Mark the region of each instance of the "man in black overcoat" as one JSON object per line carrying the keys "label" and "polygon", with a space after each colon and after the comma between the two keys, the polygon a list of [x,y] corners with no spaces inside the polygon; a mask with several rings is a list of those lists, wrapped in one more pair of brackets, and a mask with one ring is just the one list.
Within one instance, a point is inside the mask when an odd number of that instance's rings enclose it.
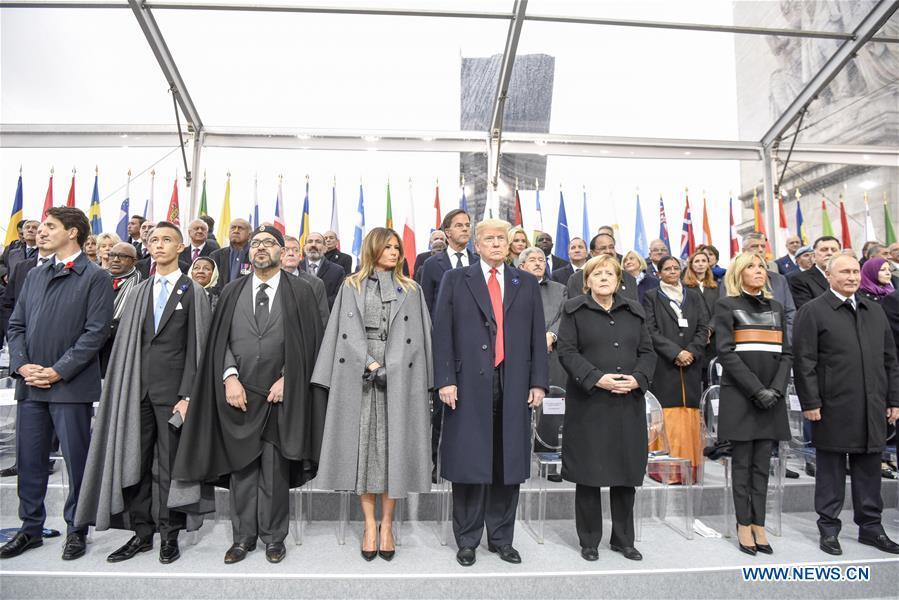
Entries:
{"label": "man in black overcoat", "polygon": [[42,544],[42,531],[46,515],[44,504],[49,474],[47,463],[53,432],[58,436],[69,477],[70,486],[64,509],[67,531],[62,556],[64,560],[77,559],[85,553],[87,527],[76,527],[74,518],[89,445],[92,405],[100,398],[101,384],[99,354],[108,336],[113,313],[113,292],[109,275],[80,251],[90,232],[90,223],[83,211],[68,207],[52,207],[38,230],[38,243],[46,251],[55,255],[55,260],[30,271],[9,323],[10,371],[16,379],[18,490],[22,526],[12,540],[0,549],[0,558],[11,558]]}
{"label": "man in black overcoat", "polygon": [[304,252],[304,259],[296,266],[299,270],[314,276],[321,280],[325,287],[329,310],[332,306],[347,274],[340,265],[325,258],[323,253],[324,249],[324,237],[319,233],[311,231],[307,237]]}
{"label": "man in black overcoat", "polygon": [[453,530],[458,547],[457,560],[462,566],[472,566],[486,524],[488,549],[509,563],[520,563],[520,556],[512,545],[520,484],[529,477],[532,443],[530,431],[530,409],[540,405],[548,388],[548,362],[543,307],[537,278],[503,263],[508,251],[508,222],[486,219],[478,224],[476,246],[481,258],[471,266],[447,271],[441,284],[439,298],[433,310],[435,386],[445,407],[440,447],[441,475],[453,483]]}
{"label": "man in black overcoat", "polygon": [[[599,233],[590,240],[590,257],[604,255],[615,256],[617,259],[616,244],[614,237],[607,233]],[[638,286],[635,277],[622,270],[620,286],[618,292],[624,297],[639,303]],[[569,277],[566,284],[569,298],[574,298],[584,294],[584,277],[583,270],[577,270]]]}
{"label": "man in black overcoat", "polygon": [[807,302],[825,293],[829,288],[826,272],[828,262],[832,256],[839,253],[841,249],[840,243],[834,236],[822,236],[815,240],[813,245],[814,261],[812,268],[792,276],[788,280],[793,299],[797,310]]}
{"label": "man in black overcoat", "polygon": [[839,516],[844,500],[847,454],[850,469],[854,519],[859,528],[858,541],[886,552],[899,554],[899,545],[888,538],[881,523],[883,504],[881,496],[881,455],[884,450],[887,424],[884,418],[894,424],[899,416],[899,368],[894,341],[885,314],[879,305],[856,294],[860,281],[860,265],[853,256],[835,255],[828,264],[829,291],[805,304],[799,311],[794,331],[794,377],[804,416],[812,422],[812,440],[817,452],[817,474],[815,490],[815,509],[819,516],[820,549],[836,556],[842,553],[838,538],[841,527]]}

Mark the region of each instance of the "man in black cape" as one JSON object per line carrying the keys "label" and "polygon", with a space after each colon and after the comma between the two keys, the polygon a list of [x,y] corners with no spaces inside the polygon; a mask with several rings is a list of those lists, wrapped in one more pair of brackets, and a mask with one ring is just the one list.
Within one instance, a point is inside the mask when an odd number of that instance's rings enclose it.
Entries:
{"label": "man in black cape", "polygon": [[[289,527],[289,490],[315,477],[319,460],[326,408],[326,392],[311,388],[310,379],[324,332],[310,284],[279,270],[284,236],[272,226],[264,225],[254,230],[250,243],[250,257],[256,272],[227,284],[222,291],[212,323],[206,351],[199,370],[173,471],[173,479],[179,482],[213,481],[231,489],[231,516],[234,543],[225,555],[225,563],[239,562],[255,549],[257,536],[265,543],[267,560],[280,563],[286,553],[284,543]],[[190,500],[170,497],[169,506]]]}

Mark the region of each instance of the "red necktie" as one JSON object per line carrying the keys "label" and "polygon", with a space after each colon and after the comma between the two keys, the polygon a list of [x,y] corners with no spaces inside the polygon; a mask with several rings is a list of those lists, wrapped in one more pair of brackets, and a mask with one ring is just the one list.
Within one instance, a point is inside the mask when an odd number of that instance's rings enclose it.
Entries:
{"label": "red necktie", "polygon": [[156,274],[156,265],[155,261],[153,261],[149,270],[149,275],[153,276],[154,275]]}
{"label": "red necktie", "polygon": [[120,285],[122,281],[122,279],[112,279],[112,284],[114,291],[116,291]]}
{"label": "red necktie", "polygon": [[497,269],[491,268],[488,283],[488,290],[497,327],[497,331],[495,345],[495,367],[500,365],[504,359],[503,303],[501,289],[497,277]]}

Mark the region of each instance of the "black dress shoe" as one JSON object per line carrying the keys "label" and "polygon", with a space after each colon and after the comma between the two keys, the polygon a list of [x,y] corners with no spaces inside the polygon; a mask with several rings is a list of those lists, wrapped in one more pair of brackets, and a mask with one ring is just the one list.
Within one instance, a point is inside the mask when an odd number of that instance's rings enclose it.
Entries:
{"label": "black dress shoe", "polygon": [[120,562],[131,559],[139,553],[146,552],[153,548],[153,542],[152,538],[141,538],[135,535],[125,544],[112,553],[107,558],[107,562],[114,563]]}
{"label": "black dress shoe", "polygon": [[816,475],[816,467],[815,463],[807,462],[804,469],[806,474],[811,477],[815,477]]}
{"label": "black dress shoe", "polygon": [[165,564],[169,564],[179,559],[180,557],[180,551],[178,541],[176,538],[171,540],[163,540],[160,547],[159,558],[160,563]]}
{"label": "black dress shoe", "polygon": [[785,468],[785,472],[784,473],[786,478],[794,479],[798,479],[799,477],[799,473],[788,468]]}
{"label": "black dress shoe", "polygon": [[0,470],[0,477],[14,477],[18,475],[17,465],[13,464],[15,465]]}
{"label": "black dress shoe", "polygon": [[273,543],[266,544],[266,552],[265,550],[266,559],[271,563],[278,563],[282,561],[286,554],[286,548],[283,542],[275,542]]}
{"label": "black dress shoe", "polygon": [[894,542],[885,534],[881,534],[873,538],[865,538],[859,537],[858,540],[861,544],[872,546],[884,552],[895,554],[899,554],[899,544]]}
{"label": "black dress shoe", "polygon": [[764,554],[773,555],[773,547],[769,544],[764,544],[756,543],[757,552]]}
{"label": "black dress shoe", "polygon": [[464,567],[468,567],[474,565],[476,561],[476,552],[474,548],[468,547],[464,547],[459,549],[456,555],[457,562]]}
{"label": "black dress shoe", "polygon": [[599,557],[598,554],[598,548],[594,547],[582,547],[580,552],[582,557],[583,558],[588,561],[597,561]]}
{"label": "black dress shoe", "polygon": [[503,561],[513,564],[521,564],[521,558],[517,550],[510,544],[509,544],[498,547],[488,543],[488,550],[491,552],[497,553]]}
{"label": "black dress shoe", "polygon": [[819,541],[819,548],[829,554],[837,556],[842,554],[842,550],[839,542],[837,536],[833,535],[829,536],[821,535]]}
{"label": "black dress shoe", "polygon": [[231,564],[239,562],[243,560],[249,552],[253,551],[256,547],[256,543],[254,542],[250,544],[240,543],[234,543],[228,550],[225,555],[224,560],[225,564]]}
{"label": "black dress shoe", "polygon": [[627,547],[619,546],[614,544],[610,544],[610,549],[616,552],[620,553],[626,558],[630,560],[639,561],[643,559],[642,555],[636,548],[632,547]]}
{"label": "black dress shoe", "polygon": [[86,537],[84,533],[70,533],[67,537],[64,543],[62,556],[62,560],[72,560],[82,557],[86,552]]}
{"label": "black dress shoe", "polygon": [[0,559],[12,558],[18,556],[28,550],[43,545],[43,540],[41,536],[32,536],[25,533],[20,530],[12,539],[0,548]]}
{"label": "black dress shoe", "polygon": [[432,467],[431,480],[434,485],[438,482],[437,469],[435,466],[433,469]]}

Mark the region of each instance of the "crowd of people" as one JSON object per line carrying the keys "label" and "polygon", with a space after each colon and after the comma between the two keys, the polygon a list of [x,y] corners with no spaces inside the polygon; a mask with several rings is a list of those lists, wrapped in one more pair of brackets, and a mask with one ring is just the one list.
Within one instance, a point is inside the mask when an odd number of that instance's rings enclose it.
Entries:
{"label": "crowd of people", "polygon": [[751,233],[725,270],[714,246],[701,246],[685,260],[672,256],[664,240],[653,240],[645,257],[632,250],[619,255],[612,227],[602,227],[591,240],[571,239],[565,259],[553,253],[553,236],[538,231],[532,246],[527,230],[490,218],[473,227],[465,210],[449,211],[410,270],[400,234],[379,226],[366,233],[356,269],[333,231],[307,234],[302,242],[267,223],[254,229],[242,218],[230,222],[227,244],[220,248],[206,215],[188,223],[186,240],[177,224],[131,217],[127,240],[108,233],[93,236],[83,211],[54,206],[42,222],[21,222],[20,239],[3,250],[0,267],[5,270],[0,319],[16,384],[17,463],[2,475],[17,475],[22,527],[0,550],[5,560],[42,545],[51,448],[58,443],[68,475],[64,561],[85,555],[87,527],[128,529],[134,536],[106,559],[117,563],[151,550],[159,533],[159,561],[168,564],[180,558],[179,531],[196,529],[215,507],[214,486],[229,488],[233,544],[225,552],[225,563],[241,562],[262,541],[268,562],[283,561],[289,525],[289,491],[312,480],[317,488],[356,493],[363,516],[360,556],[393,560],[395,500],[430,490],[439,477],[452,483],[452,525],[460,566],[473,565],[486,528],[487,549],[509,564],[522,562],[513,542],[520,485],[532,475],[532,415],[553,385],[566,390],[561,477],[575,484],[575,524],[582,558],[597,561],[602,533],[601,488],[608,486],[612,519],[610,549],[638,561],[634,531],[634,494],[649,473],[645,394],[651,392],[661,405],[670,455],[689,460],[696,477],[703,457],[701,395],[712,382],[709,363],[720,365],[719,442],[728,442],[739,549],[748,554],[775,552],[765,534],[765,507],[771,457],[790,436],[788,386],[794,384],[814,453],[805,470],[814,477],[820,550],[838,555],[846,472],[850,475],[859,542],[899,555],[881,524],[881,480],[897,476],[886,447],[894,444],[899,408],[899,245],[866,244],[860,261],[829,235],[806,247],[791,236],[786,256],[769,261],[764,234]]}

